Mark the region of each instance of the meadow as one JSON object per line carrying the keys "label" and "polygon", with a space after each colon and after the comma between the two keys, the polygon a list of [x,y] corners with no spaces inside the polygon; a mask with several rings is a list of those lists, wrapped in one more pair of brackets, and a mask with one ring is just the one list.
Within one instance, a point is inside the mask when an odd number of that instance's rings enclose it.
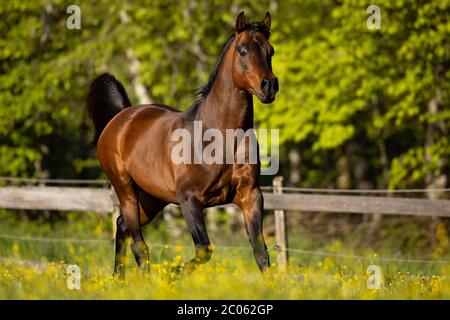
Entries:
{"label": "meadow", "polygon": [[[0,177],[37,179],[43,184],[42,178],[88,180],[105,179],[97,159],[92,124],[84,107],[88,88],[93,78],[104,72],[114,74],[124,85],[132,104],[161,103],[185,110],[197,99],[192,91],[207,82],[227,38],[233,33],[239,12],[244,11],[250,21],[260,21],[269,10],[272,17],[270,41],[276,52],[271,63],[281,86],[276,101],[269,106],[254,98],[254,128],[279,130],[280,175],[284,177],[284,186],[308,188],[390,190],[385,194],[393,197],[393,190],[427,189],[421,197],[447,199],[450,185],[450,1],[385,0],[377,6],[367,0],[282,0],[245,1],[151,0],[128,1],[123,0],[76,1],[81,15],[81,30],[69,27],[68,3],[64,1],[32,1],[8,0],[0,5]],[[155,223],[145,228],[145,239],[150,246],[151,272],[143,278],[138,274],[134,260],[128,249],[129,266],[126,281],[112,278],[114,246],[112,241],[111,218],[90,213],[14,212],[0,209],[0,299],[450,299],[450,220],[441,218],[367,215],[288,213],[290,260],[289,269],[280,271],[277,265],[272,212],[266,212],[265,231],[273,268],[264,275],[257,268],[241,221],[220,211],[208,218],[208,232],[216,250],[211,261],[189,276],[174,275],[172,269],[193,256],[193,243],[181,215],[159,217]],[[69,290],[67,265],[77,265],[81,271],[81,290]],[[380,270],[379,287],[374,288],[369,270]],[[272,185],[272,176],[261,176],[261,185]],[[378,21],[376,29],[370,21]]]}
{"label": "meadow", "polygon": [[[307,234],[300,236],[291,231],[291,247],[307,250],[298,252],[290,252],[290,267],[280,272],[276,264],[275,240],[271,236],[267,236],[273,268],[263,275],[259,272],[253,259],[251,251],[243,230],[233,233],[221,228],[210,233],[215,248],[212,260],[188,276],[175,274],[172,269],[193,256],[193,247],[187,230],[175,238],[168,232],[167,224],[162,221],[145,229],[145,238],[150,245],[151,263],[151,272],[144,277],[140,275],[130,251],[128,255],[129,264],[125,280],[113,279],[112,274],[113,244],[107,240],[111,234],[109,217],[92,214],[69,213],[63,221],[33,220],[3,211],[0,216],[0,299],[450,299],[450,264],[438,262],[449,258],[447,251],[441,252],[435,263],[423,263],[400,261],[384,261],[381,257],[392,256],[393,252],[386,249],[375,250],[367,245],[350,245],[339,239],[326,240],[317,247]],[[70,290],[67,284],[67,264],[74,264],[80,267],[81,274],[80,290]],[[379,266],[381,273],[380,287],[370,289],[370,275],[367,270],[369,265]],[[66,238],[65,242],[49,240]],[[92,243],[82,239],[98,239]],[[335,256],[320,255],[325,252]],[[20,236],[15,239],[4,236]]]}

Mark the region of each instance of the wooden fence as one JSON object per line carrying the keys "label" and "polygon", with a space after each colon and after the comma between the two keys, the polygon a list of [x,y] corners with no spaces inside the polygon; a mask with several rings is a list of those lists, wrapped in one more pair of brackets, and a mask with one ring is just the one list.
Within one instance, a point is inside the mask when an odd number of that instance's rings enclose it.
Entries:
{"label": "wooden fence", "polygon": [[[311,212],[352,213],[373,214],[410,215],[421,216],[450,217],[450,200],[410,198],[399,198],[375,196],[343,195],[305,194],[295,193],[283,193],[282,179],[278,177],[274,179],[273,192],[264,192],[264,209],[269,210],[274,210],[276,230],[276,236],[279,254],[278,261],[282,269],[288,262],[288,240],[285,210]],[[112,213],[113,233],[115,229],[115,221],[120,211],[114,193],[111,188],[73,187],[33,186],[7,186],[0,188],[0,208],[15,209],[74,211],[90,211],[104,213]]]}

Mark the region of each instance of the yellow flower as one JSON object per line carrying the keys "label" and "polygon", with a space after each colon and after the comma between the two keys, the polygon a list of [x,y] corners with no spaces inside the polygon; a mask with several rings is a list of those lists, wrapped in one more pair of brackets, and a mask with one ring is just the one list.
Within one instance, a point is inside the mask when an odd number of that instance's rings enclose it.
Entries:
{"label": "yellow flower", "polygon": [[12,253],[16,256],[18,256],[20,252],[20,246],[16,243],[15,242],[12,246]]}

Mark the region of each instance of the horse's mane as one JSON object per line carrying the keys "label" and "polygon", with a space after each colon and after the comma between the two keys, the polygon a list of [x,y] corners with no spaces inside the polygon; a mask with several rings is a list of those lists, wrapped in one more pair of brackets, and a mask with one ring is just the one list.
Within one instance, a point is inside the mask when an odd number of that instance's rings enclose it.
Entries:
{"label": "horse's mane", "polygon": [[[211,90],[216,79],[222,62],[226,53],[234,40],[236,36],[234,30],[224,45],[217,61],[216,62],[212,71],[210,74],[209,79],[207,83],[196,90],[197,97],[196,101],[192,104],[191,108],[195,108],[207,97]],[[246,28],[240,32],[249,30],[255,33],[260,31],[266,38],[268,40],[270,36],[270,30],[261,22],[252,22],[254,23],[247,24]]]}

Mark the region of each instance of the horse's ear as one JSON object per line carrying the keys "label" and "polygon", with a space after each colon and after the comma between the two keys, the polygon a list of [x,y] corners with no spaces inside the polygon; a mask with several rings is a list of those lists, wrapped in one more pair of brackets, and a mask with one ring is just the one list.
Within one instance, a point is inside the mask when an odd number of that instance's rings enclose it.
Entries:
{"label": "horse's ear", "polygon": [[270,30],[271,24],[271,17],[269,12],[266,12],[266,14],[263,20],[263,24],[267,27],[268,30]]}
{"label": "horse's ear", "polygon": [[246,27],[247,24],[246,19],[244,12],[241,12],[237,18],[236,23],[236,32],[239,33],[243,31]]}

